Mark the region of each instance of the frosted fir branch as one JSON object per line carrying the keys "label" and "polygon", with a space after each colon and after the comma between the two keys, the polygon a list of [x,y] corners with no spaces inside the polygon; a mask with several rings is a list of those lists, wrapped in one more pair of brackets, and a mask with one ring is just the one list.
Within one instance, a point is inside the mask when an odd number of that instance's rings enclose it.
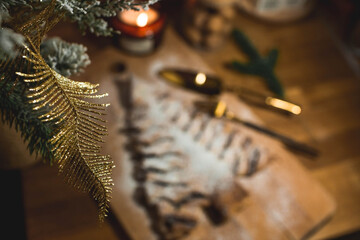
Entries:
{"label": "frosted fir branch", "polygon": [[[109,36],[118,32],[111,28],[105,18],[113,17],[120,11],[132,9],[137,10],[141,8],[146,8],[151,4],[155,3],[159,0],[145,0],[141,1],[131,0],[108,0],[104,1],[94,0],[87,0],[83,1],[75,0],[57,0],[58,5],[57,10],[63,10],[67,12],[66,17],[72,21],[77,22],[80,30],[83,34],[88,31],[97,35],[98,36]],[[0,28],[0,59],[7,55],[12,57],[16,55],[14,50],[16,46],[21,46],[24,42],[24,38],[10,29],[6,28]],[[41,0],[43,1],[35,0],[0,0],[0,25],[10,19],[9,11],[11,8],[22,7],[33,7],[38,8],[49,3],[52,0]],[[54,60],[60,58],[54,58],[47,60],[54,64]],[[74,68],[69,68],[71,73],[77,72]],[[83,64],[87,61],[83,60]]]}
{"label": "frosted fir branch", "polygon": [[6,9],[1,9],[0,7],[0,27],[3,21],[4,22],[8,19],[9,19],[10,16],[8,10]]}
{"label": "frosted fir branch", "polygon": [[[71,21],[78,23],[79,28],[84,35],[88,31],[98,36],[109,36],[117,32],[112,28],[109,25],[105,18],[116,16],[117,13],[124,10],[130,10],[128,9],[138,10],[142,8],[146,9],[150,5],[155,3],[160,0],[106,0],[102,1],[96,0],[86,0],[82,1],[76,0],[57,0],[57,9],[61,10],[66,12],[66,17]],[[52,0],[42,0],[44,4],[48,3]]]}
{"label": "frosted fir branch", "polygon": [[41,45],[41,54],[49,66],[57,72],[66,77],[83,72],[85,67],[90,64],[90,60],[88,54],[86,53],[87,49],[86,47],[80,44],[73,43],[69,43],[64,41],[59,38],[51,38],[44,41]]}
{"label": "frosted fir branch", "polygon": [[0,59],[4,59],[6,57],[15,57],[16,53],[15,49],[17,46],[21,46],[23,45],[25,40],[23,36],[13,31],[12,29],[1,27],[3,23],[10,19],[11,17],[9,13],[9,9],[13,7],[18,7],[29,6],[26,0],[1,0],[0,3]]}
{"label": "frosted fir branch", "polygon": [[[120,11],[132,9],[137,10],[141,8],[147,9],[149,5],[154,4],[160,0],[106,0],[102,1],[96,0],[85,0],[81,1],[77,0],[57,0],[57,10],[64,11],[66,12],[66,17],[72,21],[77,22],[82,33],[89,31],[99,36],[108,36],[117,32],[109,26],[107,21],[103,18],[113,17]],[[0,19],[3,11],[3,16],[7,16],[11,7],[22,7],[26,6],[35,7],[35,9],[40,8],[50,2],[52,0],[1,0],[0,5]]]}
{"label": "frosted fir branch", "polygon": [[0,59],[4,59],[6,57],[15,57],[16,55],[16,50],[15,50],[17,46],[22,46],[24,43],[24,37],[20,34],[16,33],[12,30],[8,28],[0,28]]}
{"label": "frosted fir branch", "polygon": [[[109,36],[117,32],[112,28],[109,25],[105,19],[116,15],[120,11],[132,9],[137,10],[141,8],[146,8],[151,4],[155,3],[159,0],[145,0],[141,1],[133,0],[108,0],[104,1],[94,0],[87,0],[83,1],[75,0],[57,0],[57,10],[67,12],[66,17],[71,20],[78,23],[80,30],[83,34],[88,31],[97,35],[98,36]],[[24,37],[8,28],[0,28],[0,59],[2,59],[6,56],[14,57],[16,54],[15,50],[16,46],[21,46],[24,42]],[[57,55],[53,53],[51,54],[47,54],[47,60],[50,66],[56,65],[55,61],[64,59],[71,60],[70,64],[66,65],[64,61],[58,64],[57,70],[63,73],[69,74],[78,73],[83,67],[87,65],[89,60],[85,58],[81,60],[81,64],[76,63],[76,57],[70,57],[69,53],[64,50]],[[35,9],[40,8],[48,4],[52,0],[0,0],[0,25],[11,19],[9,12],[10,8],[25,7],[35,7]],[[87,51],[78,47],[75,54],[83,55]],[[61,44],[61,49],[65,49],[65,44]]]}
{"label": "frosted fir branch", "polygon": [[146,8],[150,5],[158,1],[159,0],[145,0],[141,1],[129,0],[108,0],[104,1],[92,0],[85,1],[69,0],[57,0],[62,2],[62,6],[65,6],[68,11],[67,18],[72,21],[77,22],[82,33],[89,31],[99,36],[109,36],[117,32],[110,27],[108,23],[105,19],[111,17],[116,16],[117,13],[124,10],[130,10],[128,9],[138,10],[141,8]]}
{"label": "frosted fir branch", "polygon": [[28,5],[27,1],[25,0],[1,0],[0,5],[0,13],[1,11],[8,12],[9,8],[13,6],[21,6]]}
{"label": "frosted fir branch", "polygon": [[0,25],[5,21],[9,19],[10,18],[9,9],[13,7],[18,7],[29,6],[28,2],[31,2],[35,0],[31,0],[27,2],[26,0],[1,0],[0,3]]}

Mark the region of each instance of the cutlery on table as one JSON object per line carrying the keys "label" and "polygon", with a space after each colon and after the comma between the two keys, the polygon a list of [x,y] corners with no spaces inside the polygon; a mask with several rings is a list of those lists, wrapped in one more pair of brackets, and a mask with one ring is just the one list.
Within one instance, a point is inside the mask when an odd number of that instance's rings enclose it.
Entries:
{"label": "cutlery on table", "polygon": [[222,118],[238,123],[255,130],[262,133],[266,134],[279,140],[287,147],[292,150],[303,152],[312,157],[317,157],[319,154],[318,150],[304,143],[299,142],[284,135],[280,134],[265,127],[239,118],[236,114],[228,110],[227,104],[223,101],[198,101],[194,103],[198,109],[206,112],[212,116],[218,118]]}
{"label": "cutlery on table", "polygon": [[190,70],[170,68],[167,68],[159,71],[159,75],[166,81],[181,87],[188,89],[207,95],[212,96],[221,94],[221,92],[226,91],[234,92],[236,94],[241,98],[257,104],[265,106],[288,113],[295,115],[300,115],[302,108],[298,105],[282,99],[270,96],[265,95],[248,89],[223,85],[221,80],[218,76],[212,75],[207,74]]}

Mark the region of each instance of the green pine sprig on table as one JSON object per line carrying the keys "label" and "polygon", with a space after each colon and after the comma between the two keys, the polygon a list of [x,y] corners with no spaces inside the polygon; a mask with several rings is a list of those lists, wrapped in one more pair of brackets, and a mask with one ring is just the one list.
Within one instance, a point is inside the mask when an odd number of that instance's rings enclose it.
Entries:
{"label": "green pine sprig on table", "polygon": [[233,60],[227,63],[226,62],[226,66],[241,73],[246,74],[258,76],[262,77],[270,90],[280,98],[285,98],[285,93],[283,87],[280,81],[276,75],[274,71],[275,66],[277,62],[278,56],[278,50],[274,49],[270,50],[267,56],[262,57],[256,48],[249,39],[241,30],[235,29],[233,32],[233,37],[240,50],[244,52],[248,58],[248,62],[241,62],[237,60]]}

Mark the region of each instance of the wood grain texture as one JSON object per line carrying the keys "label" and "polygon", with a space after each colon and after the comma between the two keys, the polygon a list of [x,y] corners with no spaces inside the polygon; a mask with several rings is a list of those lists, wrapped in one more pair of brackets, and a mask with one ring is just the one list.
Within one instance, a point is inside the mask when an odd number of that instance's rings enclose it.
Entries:
{"label": "wood grain texture", "polygon": [[[295,118],[289,118],[263,109],[250,106],[252,110],[268,127],[318,147],[321,151],[321,156],[315,161],[311,161],[304,157],[298,156],[301,162],[336,200],[337,210],[331,221],[311,238],[314,239],[324,239],[340,235],[360,229],[360,211],[358,201],[360,197],[359,185],[360,181],[360,120],[359,94],[360,82],[355,77],[331,36],[322,17],[316,14],[302,21],[286,25],[277,25],[265,24],[240,14],[236,18],[235,25],[245,31],[262,53],[266,53],[271,47],[278,47],[280,51],[279,61],[275,71],[284,85],[288,98],[304,106],[303,114]],[[25,214],[29,240],[50,239],[128,239],[125,234],[112,225],[110,220],[101,226],[98,225],[96,206],[87,195],[80,194],[72,190],[57,176],[55,168],[37,165],[23,170]],[[230,39],[222,48],[211,52],[196,51],[201,59],[225,80],[227,84],[237,84],[266,92],[266,88],[260,79],[234,73],[223,68],[222,63],[235,58],[245,60],[245,58]],[[57,27],[50,35],[61,35],[65,40],[84,43],[89,49],[90,57],[94,59],[105,48],[112,42],[108,39],[81,36],[72,25],[64,24]],[[101,71],[108,71],[105,63],[92,64],[84,74],[78,77],[79,80],[98,81],[92,74]],[[254,216],[255,202],[250,202],[243,214],[248,221],[258,221]],[[125,56],[115,51],[113,60],[131,61],[132,57]],[[263,211],[257,211],[256,216],[265,216]],[[151,60],[144,58],[142,65],[148,64]],[[279,231],[274,228],[267,228],[268,232]],[[141,67],[130,70],[136,71]],[[240,223],[245,219],[238,219]]]}

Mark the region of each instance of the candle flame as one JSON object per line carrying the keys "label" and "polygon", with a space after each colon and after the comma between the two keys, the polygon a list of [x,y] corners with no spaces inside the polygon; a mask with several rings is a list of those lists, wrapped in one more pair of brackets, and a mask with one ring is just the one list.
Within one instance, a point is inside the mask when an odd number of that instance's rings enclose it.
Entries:
{"label": "candle flame", "polygon": [[137,26],[142,27],[146,26],[148,21],[148,16],[147,14],[143,12],[144,13],[140,13],[137,18],[136,21]]}
{"label": "candle flame", "polygon": [[199,85],[203,85],[206,81],[206,77],[207,78],[205,74],[203,73],[198,73],[195,78],[195,83]]}

